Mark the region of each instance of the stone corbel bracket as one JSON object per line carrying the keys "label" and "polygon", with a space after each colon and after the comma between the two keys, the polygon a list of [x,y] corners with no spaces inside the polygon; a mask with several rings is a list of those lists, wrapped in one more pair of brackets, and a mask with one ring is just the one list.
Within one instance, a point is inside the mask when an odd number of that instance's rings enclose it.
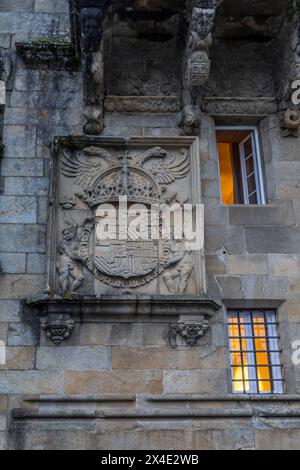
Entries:
{"label": "stone corbel bracket", "polygon": [[169,330],[169,342],[171,347],[173,348],[177,347],[177,338],[179,335],[188,346],[192,347],[197,345],[199,340],[203,337],[209,328],[209,320],[212,315],[213,314],[209,311],[205,312],[202,312],[198,319],[182,321],[181,320],[176,323],[171,324]]}
{"label": "stone corbel bracket", "polygon": [[89,322],[105,320],[117,321],[125,319],[130,322],[136,322],[137,318],[158,319],[163,323],[170,324],[170,317],[173,321],[170,326],[169,342],[172,347],[176,347],[176,335],[180,335],[190,347],[197,344],[198,339],[202,337],[209,327],[209,320],[221,306],[206,297],[189,295],[155,295],[151,296],[127,294],[119,295],[105,295],[97,297],[68,294],[64,295],[46,294],[32,298],[26,301],[26,307],[34,312],[40,320],[42,332],[57,346],[69,339],[75,327],[75,323]]}
{"label": "stone corbel bracket", "polygon": [[200,124],[201,112],[201,94],[202,88],[209,78],[211,64],[209,57],[209,53],[212,42],[212,32],[215,20],[217,8],[221,4],[223,0],[187,0],[187,8],[186,8],[188,24],[188,31],[183,66],[183,88],[182,97],[183,115],[182,124],[184,133],[189,135],[198,134]]}
{"label": "stone corbel bracket", "polygon": [[45,333],[46,337],[52,341],[57,347],[64,341],[70,337],[73,329],[74,329],[75,325],[74,321],[69,318],[65,317],[60,319],[61,316],[55,314],[54,318],[41,318],[41,328]]}
{"label": "stone corbel bracket", "polygon": [[84,113],[86,120],[84,127],[84,133],[88,135],[99,135],[103,129],[104,88],[103,61],[103,46],[102,42],[103,30],[103,25],[108,8],[111,4],[111,0],[70,0],[71,22],[72,33],[76,51],[81,58],[83,77],[84,103]]}

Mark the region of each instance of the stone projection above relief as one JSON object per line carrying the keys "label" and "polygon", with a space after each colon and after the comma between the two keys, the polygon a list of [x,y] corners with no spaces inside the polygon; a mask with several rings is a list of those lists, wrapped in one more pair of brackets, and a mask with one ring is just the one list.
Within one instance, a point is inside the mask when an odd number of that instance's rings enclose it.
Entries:
{"label": "stone projection above relief", "polygon": [[[175,219],[171,208],[190,208],[190,215],[201,206],[200,165],[198,142],[197,138],[182,137],[170,139],[134,138],[129,140],[92,138],[64,139],[59,140],[54,158],[51,235],[52,253],[50,257],[50,288],[52,292],[92,295],[126,292],[136,292],[153,295],[188,294],[199,295],[205,293],[205,271],[203,259],[203,250],[192,250],[187,239],[174,236],[173,228],[169,237],[161,234],[169,212],[172,228]],[[182,229],[186,221],[186,212],[182,212]],[[164,208],[165,219],[162,215],[161,208]],[[200,226],[200,237],[204,237]]]}

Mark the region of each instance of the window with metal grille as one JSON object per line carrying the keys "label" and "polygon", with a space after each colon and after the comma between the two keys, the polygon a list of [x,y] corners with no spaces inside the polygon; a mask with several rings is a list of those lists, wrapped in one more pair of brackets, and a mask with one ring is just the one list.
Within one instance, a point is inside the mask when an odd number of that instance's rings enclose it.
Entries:
{"label": "window with metal grille", "polygon": [[259,143],[257,128],[246,128],[240,127],[235,128],[217,127],[216,135],[217,137],[222,200],[223,204],[265,204],[265,199]]}
{"label": "window with metal grille", "polygon": [[231,374],[233,389],[233,393],[258,394],[283,394],[282,367],[281,369],[279,338],[276,312],[272,310],[236,310],[228,312],[228,330],[230,346],[231,368]]}

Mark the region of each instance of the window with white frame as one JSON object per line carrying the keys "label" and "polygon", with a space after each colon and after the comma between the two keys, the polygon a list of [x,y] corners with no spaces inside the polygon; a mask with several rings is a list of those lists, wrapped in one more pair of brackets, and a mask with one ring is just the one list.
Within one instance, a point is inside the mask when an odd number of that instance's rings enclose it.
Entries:
{"label": "window with white frame", "polygon": [[276,311],[270,310],[235,310],[228,312],[228,331],[230,348],[232,388],[234,393],[249,394],[283,394],[283,386],[282,371],[280,357],[280,349],[277,318]]}
{"label": "window with white frame", "polygon": [[265,204],[265,199],[260,152],[258,134],[256,128],[232,128],[218,127],[216,131],[221,185],[222,200],[223,204]]}

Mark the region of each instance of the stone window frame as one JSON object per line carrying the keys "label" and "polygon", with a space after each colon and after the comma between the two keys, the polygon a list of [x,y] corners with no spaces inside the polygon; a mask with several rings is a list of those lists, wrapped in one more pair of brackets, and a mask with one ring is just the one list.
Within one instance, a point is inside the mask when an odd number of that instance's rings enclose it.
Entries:
{"label": "stone window frame", "polygon": [[[247,131],[252,132],[253,138],[253,143],[255,151],[255,160],[256,168],[257,176],[256,174],[258,184],[257,191],[260,196],[260,200],[255,206],[263,206],[267,204],[266,199],[266,192],[267,188],[265,178],[265,173],[263,167],[263,151],[262,144],[259,133],[259,125],[252,125],[247,126],[246,124],[242,125],[235,125],[226,124],[222,125],[215,125],[215,133],[220,130],[221,131]],[[217,138],[216,140],[217,164],[218,168],[219,182],[219,190],[221,205],[224,206],[228,206],[224,203],[223,205],[222,196],[221,177],[217,143]],[[235,204],[234,205],[248,206],[252,205],[248,202]],[[242,186],[245,187],[244,175],[242,175]]]}

